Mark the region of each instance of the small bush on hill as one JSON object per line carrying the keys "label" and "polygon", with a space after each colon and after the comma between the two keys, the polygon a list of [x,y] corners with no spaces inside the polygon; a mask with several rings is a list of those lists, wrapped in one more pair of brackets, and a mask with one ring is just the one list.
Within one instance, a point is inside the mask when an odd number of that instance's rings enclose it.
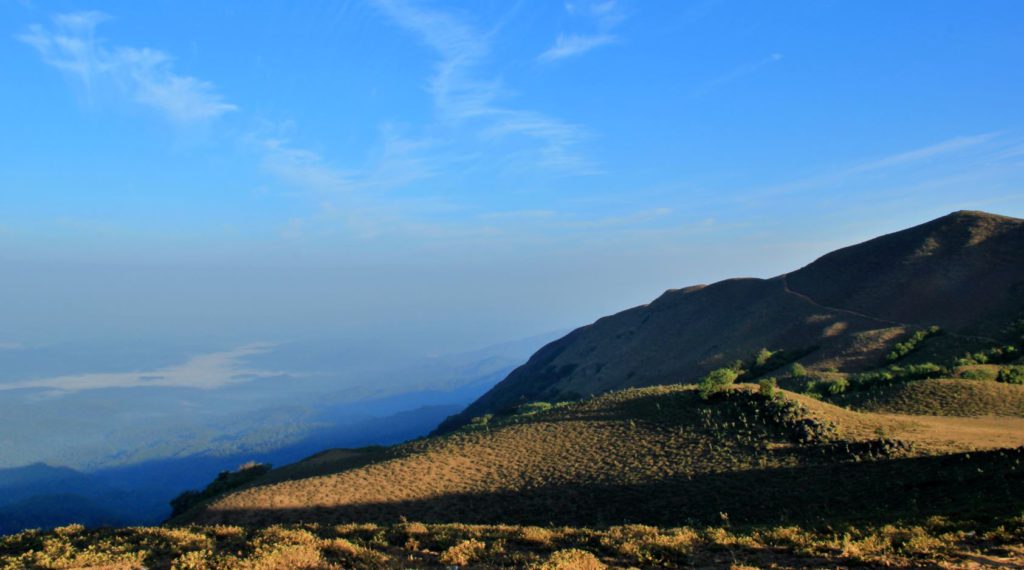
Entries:
{"label": "small bush on hill", "polygon": [[706,375],[699,383],[699,392],[701,398],[707,400],[713,395],[722,391],[734,383],[739,376],[738,372],[731,368],[721,368],[713,371]]}
{"label": "small bush on hill", "polygon": [[439,560],[446,565],[455,566],[461,566],[468,565],[478,560],[486,551],[487,546],[485,543],[475,539],[470,539],[461,542],[447,549],[440,555]]}
{"label": "small bush on hill", "polygon": [[579,549],[574,548],[561,550],[554,552],[546,562],[535,567],[541,570],[604,570],[607,566],[604,564],[590,552]]}
{"label": "small bush on hill", "polygon": [[759,389],[759,393],[767,398],[774,399],[777,395],[777,381],[774,377],[760,380],[758,383]]}
{"label": "small bush on hill", "polygon": [[1000,370],[996,378],[996,381],[1010,384],[1024,384],[1024,366],[1009,366]]}
{"label": "small bush on hill", "polygon": [[774,353],[766,348],[763,348],[755,355],[754,364],[757,367],[763,367],[769,362],[772,357]]}
{"label": "small bush on hill", "polygon": [[986,367],[975,365],[975,368],[967,367],[959,367],[955,372],[956,377],[969,380],[990,381],[996,380],[999,371],[989,369]]}
{"label": "small bush on hill", "polygon": [[846,391],[849,386],[849,382],[844,378],[837,378],[830,381],[828,385],[828,392],[833,395],[840,394]]}
{"label": "small bush on hill", "polygon": [[891,365],[883,369],[853,374],[847,377],[839,376],[808,376],[803,390],[803,394],[819,399],[837,396],[852,391],[861,391],[919,380],[939,378],[951,375],[951,370],[933,363],[923,363],[906,366]]}
{"label": "small bush on hill", "polygon": [[793,363],[789,371],[791,378],[805,378],[808,373],[805,367],[799,363]]}
{"label": "small bush on hill", "polygon": [[764,347],[754,355],[749,364],[745,364],[741,361],[733,365],[733,369],[740,371],[739,381],[750,381],[792,363],[817,349],[817,346],[789,350],[781,349],[772,351]]}
{"label": "small bush on hill", "polygon": [[850,382],[845,377],[825,377],[813,376],[808,378],[804,388],[804,394],[818,399],[832,395],[837,395],[846,392],[850,386]]}
{"label": "small bush on hill", "polygon": [[894,365],[881,370],[855,374],[851,377],[850,388],[855,389],[869,388],[877,385],[906,382],[917,380],[936,378],[949,375],[949,370],[934,363],[923,363],[903,367]]}
{"label": "small bush on hill", "polygon": [[516,415],[529,415],[550,410],[554,405],[548,402],[539,401],[537,402],[532,402],[519,406],[516,410]]}

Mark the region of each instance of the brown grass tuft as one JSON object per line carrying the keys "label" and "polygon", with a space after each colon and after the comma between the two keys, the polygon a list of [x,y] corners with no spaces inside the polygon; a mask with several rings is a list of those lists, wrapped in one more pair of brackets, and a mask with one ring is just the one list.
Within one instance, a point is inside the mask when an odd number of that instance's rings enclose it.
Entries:
{"label": "brown grass tuft", "polygon": [[579,549],[566,549],[554,552],[544,563],[535,567],[541,570],[603,570],[608,567],[591,553],[587,551]]}

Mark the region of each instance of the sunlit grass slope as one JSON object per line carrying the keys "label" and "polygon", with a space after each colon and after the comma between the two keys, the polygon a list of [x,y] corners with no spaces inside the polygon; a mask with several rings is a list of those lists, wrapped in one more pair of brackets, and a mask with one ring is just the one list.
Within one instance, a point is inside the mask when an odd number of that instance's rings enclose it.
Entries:
{"label": "sunlit grass slope", "polygon": [[846,393],[832,400],[836,403],[867,411],[944,416],[983,416],[987,415],[1024,417],[1024,386],[983,380],[945,379],[930,379],[878,387],[868,391]]}
{"label": "sunlit grass slope", "polygon": [[1017,467],[1022,450],[1010,449],[1024,444],[1024,421],[1010,417],[994,428],[985,418],[949,418],[856,412],[780,390],[774,399],[745,384],[704,401],[692,386],[669,386],[626,390],[542,411],[483,421],[461,431],[369,453],[361,459],[347,451],[329,452],[269,475],[251,487],[231,493],[185,515],[175,522],[250,524],[293,523],[396,522],[403,517],[428,522],[447,522],[606,525],[634,522],[671,525],[718,519],[725,512],[735,523],[818,522],[914,518],[953,513],[984,516],[1014,513],[1024,502],[1024,485]]}

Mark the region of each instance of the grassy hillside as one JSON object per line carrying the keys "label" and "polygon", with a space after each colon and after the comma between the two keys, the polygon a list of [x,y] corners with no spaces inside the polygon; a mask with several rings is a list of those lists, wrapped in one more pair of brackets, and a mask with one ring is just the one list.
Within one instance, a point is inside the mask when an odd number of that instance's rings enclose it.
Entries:
{"label": "grassy hillside", "polygon": [[938,325],[944,333],[917,357],[947,357],[1014,340],[1006,336],[1007,325],[1024,314],[1024,220],[974,212],[957,212],[932,222],[836,251],[795,272],[772,279],[736,279],[667,292],[651,303],[597,320],[548,345],[462,413],[448,419],[439,430],[443,432],[465,424],[472,417],[508,410],[522,403],[539,400],[571,400],[616,389],[693,381],[709,371],[768,347],[800,355],[800,362],[811,369],[856,372],[881,366],[895,346],[914,333]]}
{"label": "grassy hillside", "polygon": [[458,432],[359,455],[343,451],[325,454],[268,475],[253,486],[224,496],[176,520],[209,524],[396,522],[405,517],[426,522],[610,525],[636,521],[666,525],[716,521],[725,513],[737,524],[878,522],[894,519],[921,520],[938,515],[984,517],[1017,515],[1024,502],[1024,473],[1016,469],[1024,451],[1024,420],[1009,417],[996,424],[985,418],[952,418],[857,412],[780,390],[773,399],[746,384],[703,400],[695,387],[678,385],[620,391],[577,403],[480,421]]}

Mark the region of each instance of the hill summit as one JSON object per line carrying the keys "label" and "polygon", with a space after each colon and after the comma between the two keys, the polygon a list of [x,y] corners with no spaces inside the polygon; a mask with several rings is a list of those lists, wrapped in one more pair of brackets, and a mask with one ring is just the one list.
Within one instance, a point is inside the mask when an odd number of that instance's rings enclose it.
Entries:
{"label": "hill summit", "polygon": [[878,367],[896,342],[914,332],[936,325],[948,333],[946,342],[958,342],[960,351],[1000,343],[1007,325],[1024,314],[1024,220],[975,211],[958,211],[933,221],[832,252],[799,270],[769,279],[742,278],[668,291],[651,303],[605,317],[543,347],[524,364],[461,413],[447,419],[437,431],[446,433],[483,414],[506,412],[526,402],[572,400],[623,388],[694,382],[709,371],[747,357],[763,348],[781,351],[808,368],[854,372]]}

